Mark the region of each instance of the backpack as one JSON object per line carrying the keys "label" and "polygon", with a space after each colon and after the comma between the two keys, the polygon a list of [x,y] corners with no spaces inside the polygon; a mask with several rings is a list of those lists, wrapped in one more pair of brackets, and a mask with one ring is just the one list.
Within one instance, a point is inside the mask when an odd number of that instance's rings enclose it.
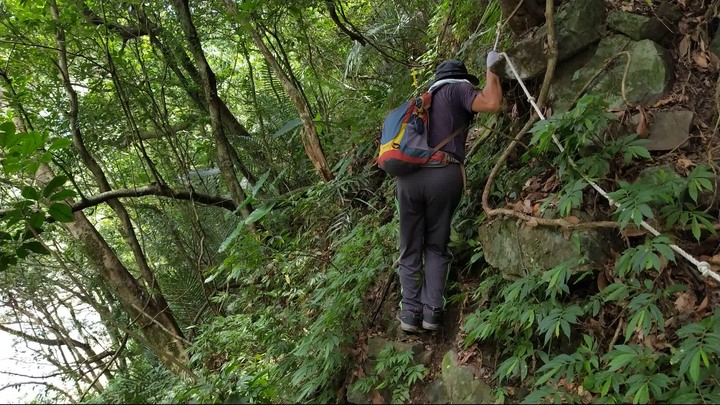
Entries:
{"label": "backpack", "polygon": [[384,120],[380,144],[380,149],[377,161],[379,167],[392,176],[402,176],[416,171],[422,167],[441,167],[448,164],[452,157],[440,149],[461,131],[456,131],[434,148],[428,147],[429,119],[429,111],[433,95],[429,92],[424,92],[421,96],[412,98],[390,112]]}

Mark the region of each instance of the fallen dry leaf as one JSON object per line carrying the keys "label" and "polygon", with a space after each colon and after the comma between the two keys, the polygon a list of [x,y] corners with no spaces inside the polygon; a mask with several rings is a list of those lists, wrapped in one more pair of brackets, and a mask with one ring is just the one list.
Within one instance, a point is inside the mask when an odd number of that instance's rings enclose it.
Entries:
{"label": "fallen dry leaf", "polygon": [[540,212],[540,207],[541,207],[540,203],[535,203],[532,209],[532,215],[535,216],[539,216]]}
{"label": "fallen dry leaf", "polygon": [[687,291],[682,293],[678,293],[675,302],[675,307],[679,313],[688,314],[695,311],[695,307],[696,297],[691,291]]}
{"label": "fallen dry leaf", "polygon": [[523,207],[524,212],[528,214],[532,214],[533,210],[532,206],[532,202],[528,199],[525,199],[523,202],[524,206]]}
{"label": "fallen dry leaf", "polygon": [[720,265],[720,254],[710,257],[707,261],[708,261],[708,263]]}
{"label": "fallen dry leaf", "polygon": [[558,186],[558,183],[557,178],[555,174],[553,174],[547,180],[542,190],[544,192],[548,192]]}
{"label": "fallen dry leaf", "polygon": [[605,276],[604,272],[601,272],[598,276],[597,281],[598,291],[602,291],[607,287],[608,283],[607,277]]}
{"label": "fallen dry leaf", "polygon": [[709,57],[711,64],[715,70],[720,70],[720,57],[713,52],[709,52]]}
{"label": "fallen dry leaf", "polygon": [[647,232],[645,229],[641,228],[633,227],[629,226],[621,232],[622,236],[627,238],[632,237],[642,236],[646,234]]}
{"label": "fallen dry leaf", "polygon": [[657,340],[655,336],[653,335],[648,335],[643,339],[643,343],[645,347],[652,349],[655,349],[655,345]]}
{"label": "fallen dry leaf", "polygon": [[696,310],[698,312],[700,312],[707,308],[709,304],[709,300],[707,296],[705,296],[705,297]]}
{"label": "fallen dry leaf", "polygon": [[647,113],[642,106],[638,106],[639,112],[638,123],[636,129],[636,134],[641,138],[647,138],[650,134],[648,126],[649,126],[648,121]]}
{"label": "fallen dry leaf", "polygon": [[691,40],[690,42],[690,35],[685,35],[681,41],[678,47],[678,50],[680,58],[683,58],[687,56],[689,52]]}
{"label": "fallen dry leaf", "polygon": [[702,68],[707,68],[708,66],[708,62],[707,58],[705,54],[700,52],[694,52],[693,55],[693,59],[698,66]]}
{"label": "fallen dry leaf", "polygon": [[534,218],[531,218],[528,222],[527,220],[527,225],[532,228],[534,228],[538,226],[539,225],[538,221]]}
{"label": "fallen dry leaf", "polygon": [[386,403],[386,402],[380,393],[376,390],[373,392],[371,403],[376,404],[382,404]]}
{"label": "fallen dry leaf", "polygon": [[686,158],[678,158],[677,162],[676,163],[678,168],[680,168],[685,170],[692,166],[695,166],[695,163],[690,160]]}

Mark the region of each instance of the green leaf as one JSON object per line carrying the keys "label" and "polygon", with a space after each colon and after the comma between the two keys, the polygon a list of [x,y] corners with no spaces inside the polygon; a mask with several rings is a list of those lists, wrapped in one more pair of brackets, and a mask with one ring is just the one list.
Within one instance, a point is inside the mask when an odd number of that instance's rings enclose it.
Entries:
{"label": "green leaf", "polygon": [[292,130],[303,123],[299,117],[298,117],[286,123],[286,124],[271,136],[275,138],[279,137]]}
{"label": "green leaf", "polygon": [[698,383],[700,373],[701,351],[697,351],[693,356],[690,362],[688,373],[693,383],[697,385]]}
{"label": "green leaf", "polygon": [[50,253],[40,242],[34,240],[32,241],[27,242],[21,246],[23,247],[23,248],[35,253],[43,255],[46,255]]}
{"label": "green leaf", "polygon": [[48,149],[49,151],[53,151],[61,149],[64,149],[72,145],[72,141],[70,139],[66,138],[58,138],[54,140],[53,140],[51,144]]}
{"label": "green leaf", "polygon": [[12,121],[9,120],[4,122],[0,123],[0,147],[5,147],[10,146],[13,142],[16,129]]}
{"label": "green leaf", "polygon": [[64,200],[68,198],[72,198],[76,196],[76,192],[74,190],[68,189],[64,189],[52,195],[48,198],[52,201],[60,201]]}
{"label": "green leaf", "polygon": [[45,187],[42,192],[43,197],[49,197],[55,190],[64,185],[68,181],[67,177],[63,175],[60,175],[53,178]]}
{"label": "green leaf", "polygon": [[53,203],[48,210],[49,215],[57,221],[66,223],[75,221],[74,220],[71,207],[69,205],[61,203]]}
{"label": "green leaf", "polygon": [[27,199],[36,201],[40,199],[40,192],[35,188],[31,186],[24,186],[21,191],[21,196]]}
{"label": "green leaf", "polygon": [[40,211],[36,211],[31,214],[26,218],[28,223],[34,228],[39,230],[42,226],[45,220],[45,216],[44,212]]}
{"label": "green leaf", "polygon": [[244,224],[251,224],[258,221],[270,212],[274,207],[275,203],[271,203],[257,208],[245,219]]}
{"label": "green leaf", "polygon": [[33,154],[44,144],[45,140],[45,136],[39,132],[35,131],[23,133],[19,139],[20,143],[19,144],[18,152],[27,157]]}

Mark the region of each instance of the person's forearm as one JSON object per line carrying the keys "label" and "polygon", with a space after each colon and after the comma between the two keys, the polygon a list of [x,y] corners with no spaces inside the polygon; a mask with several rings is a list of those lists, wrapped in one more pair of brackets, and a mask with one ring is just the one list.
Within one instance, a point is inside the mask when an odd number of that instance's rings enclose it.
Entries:
{"label": "person's forearm", "polygon": [[478,94],[473,101],[472,108],[473,112],[495,113],[500,110],[502,98],[502,91],[499,76],[487,69],[485,86]]}
{"label": "person's forearm", "polygon": [[502,90],[499,76],[491,71],[490,69],[486,69],[486,83],[483,89],[483,93],[485,94],[488,103],[492,110],[494,110],[490,112],[497,112],[500,110],[502,99]]}

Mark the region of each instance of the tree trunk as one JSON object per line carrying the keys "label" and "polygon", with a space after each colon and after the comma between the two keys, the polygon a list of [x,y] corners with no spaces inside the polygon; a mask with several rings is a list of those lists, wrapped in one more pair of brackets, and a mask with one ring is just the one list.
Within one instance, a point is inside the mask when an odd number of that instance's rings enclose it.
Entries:
{"label": "tree trunk", "polygon": [[[149,349],[155,353],[160,361],[170,369],[177,372],[187,372],[185,364],[188,360],[185,350],[186,342],[181,331],[171,315],[139,285],[137,281],[119,259],[107,242],[87,218],[81,210],[73,214],[75,222],[63,224],[65,229],[84,246],[91,261],[96,267],[105,283],[118,299],[125,310],[140,327]],[[41,164],[35,175],[38,184],[44,187],[56,176],[48,164]],[[25,125],[20,117],[16,117],[14,121],[18,132],[26,132]],[[67,200],[68,204],[72,204],[72,200]]]}
{"label": "tree trunk", "polygon": [[[233,153],[229,150],[231,146],[224,133],[221,103],[217,90],[216,78],[206,59],[200,40],[192,20],[187,0],[173,0],[173,5],[177,14],[189,45],[190,51],[195,60],[202,83],[211,119],[211,123],[219,169],[232,197],[239,206],[245,198],[245,194],[238,180],[233,167]],[[245,219],[251,214],[246,205],[241,210],[242,215]],[[257,230],[252,223],[247,226],[253,233]]]}
{"label": "tree trunk", "polygon": [[[98,162],[86,148],[78,122],[78,103],[77,94],[72,86],[67,61],[67,54],[65,40],[65,33],[60,21],[58,8],[54,0],[50,4],[50,10],[52,17],[56,24],[56,42],[58,57],[58,67],[61,79],[70,103],[69,120],[73,143],[82,161],[94,176],[101,192],[111,192],[111,187],[103,170]],[[124,205],[117,199],[108,199],[107,203],[118,216],[122,226],[122,233],[125,240],[131,250],[142,275],[145,280],[152,295],[162,307],[168,318],[175,325],[173,329],[180,330],[173,316],[157,281],[137,238],[130,216]]]}
{"label": "tree trunk", "polygon": [[[248,20],[240,18],[240,23],[251,35],[253,41],[258,48],[281,82],[285,91],[289,96],[298,113],[300,118],[303,123],[304,131],[302,134],[302,139],[306,154],[313,164],[316,170],[323,180],[327,182],[333,179],[333,175],[331,171],[318,136],[317,130],[309,107],[301,92],[285,71],[281,67],[278,61],[262,40],[261,36]],[[238,17],[237,9],[231,1],[225,0],[226,5],[232,14]]]}

